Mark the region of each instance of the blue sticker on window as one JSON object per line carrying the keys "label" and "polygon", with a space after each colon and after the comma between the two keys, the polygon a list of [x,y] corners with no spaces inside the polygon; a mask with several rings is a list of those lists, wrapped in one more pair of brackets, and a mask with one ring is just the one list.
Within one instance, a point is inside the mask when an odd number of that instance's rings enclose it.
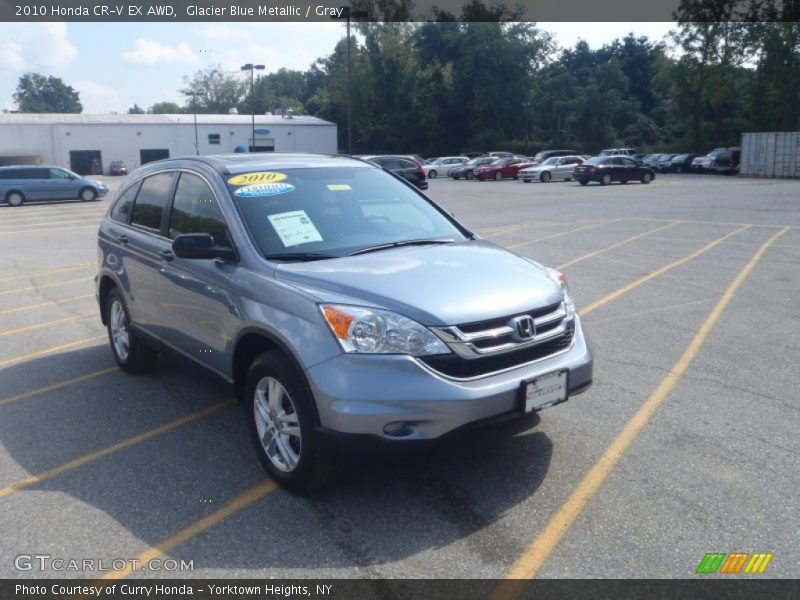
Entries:
{"label": "blue sticker on window", "polygon": [[291,184],[279,182],[269,183],[247,185],[234,190],[234,194],[239,197],[251,198],[252,197],[260,197],[276,195],[287,193],[294,191],[295,187]]}

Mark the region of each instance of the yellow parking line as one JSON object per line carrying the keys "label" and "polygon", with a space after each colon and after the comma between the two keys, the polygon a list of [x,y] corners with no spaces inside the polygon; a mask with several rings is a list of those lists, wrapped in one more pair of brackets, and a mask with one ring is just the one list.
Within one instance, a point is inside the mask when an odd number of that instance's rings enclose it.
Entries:
{"label": "yellow parking line", "polygon": [[593,228],[626,220],[625,218],[620,218],[616,219],[606,220],[600,222],[553,234],[539,238],[516,244],[507,246],[508,249],[516,249],[530,244],[555,238]]}
{"label": "yellow parking line", "polygon": [[184,543],[217,524],[226,518],[249,506],[279,488],[272,480],[264,480],[228,501],[223,507],[192,523],[183,529],[137,555],[133,560],[126,562],[126,568],[118,571],[111,571],[99,578],[105,580],[121,579],[127,577],[133,573],[135,564],[145,564],[158,557],[166,554],[172,549]]}
{"label": "yellow parking line", "polygon": [[200,410],[156,428],[149,430],[97,451],[87,454],[56,467],[28,477],[0,489],[0,499],[5,498],[17,492],[89,463],[140,443],[189,423],[227,407],[233,403],[233,399],[229,399]]}
{"label": "yellow parking line", "polygon": [[9,309],[0,311],[0,316],[20,312],[31,310],[38,308],[55,304],[59,304],[81,299],[85,299],[94,297],[94,294],[88,294],[84,295],[76,296],[59,300],[55,300]]}
{"label": "yellow parking line", "polygon": [[713,248],[727,239],[751,227],[750,225],[745,225],[717,239],[685,257],[670,263],[637,279],[631,283],[605,296],[581,309],[580,314],[583,316],[587,315],[596,309],[605,304],[641,285],[676,267],[686,263],[694,259]]}
{"label": "yellow parking line", "polygon": [[0,337],[11,335],[37,329],[44,328],[61,323],[83,319],[97,316],[98,312],[94,311],[93,312],[80,315],[72,316],[31,325],[9,330],[0,330]]}
{"label": "yellow parking line", "polygon": [[91,342],[107,339],[107,335],[99,335],[60,345],[47,348],[37,351],[4,360],[0,360],[0,368],[25,361],[29,359],[55,354],[60,351],[69,349],[85,345]]}
{"label": "yellow parking line", "polygon": [[97,229],[99,226],[99,222],[98,224],[78,226],[68,227],[46,228],[40,228],[24,229],[8,231],[0,231],[0,237],[7,235],[23,233],[38,232],[58,231],[65,230],[74,230],[79,229],[90,228]]}
{"label": "yellow parking line", "polygon": [[0,278],[0,282],[3,282],[42,276],[90,268],[96,268],[97,265],[93,263],[83,263],[75,266],[29,273],[16,276]]}
{"label": "yellow parking line", "polygon": [[87,278],[82,278],[46,284],[31,286],[9,290],[0,291],[0,295],[4,295],[21,292],[61,286],[79,282],[88,281],[92,279],[92,277],[85,277]]}
{"label": "yellow parking line", "polygon": [[93,372],[67,380],[39,388],[0,400],[0,406],[55,390],[77,383],[87,381],[117,371],[118,367],[113,367]]}
{"label": "yellow parking line", "polygon": [[[722,225],[737,226],[748,225],[752,227],[775,228],[782,228],[787,226],[782,225],[762,224],[731,222],[710,221],[702,220],[684,220],[685,223],[695,224],[703,224]],[[672,219],[647,218],[640,217],[630,217],[631,220],[660,222],[669,221]],[[800,229],[798,226],[789,226],[789,229]]]}
{"label": "yellow parking line", "polygon": [[[712,310],[678,360],[656,389],[627,423],[621,432],[587,473],[581,482],[535,540],[524,552],[507,573],[506,578],[510,580],[521,580],[533,578],[557,545],[607,478],[660,406],[675,388],[696,357],[734,295],[771,245],[790,229],[786,226],[767,240],[738,274]],[[509,599],[521,593],[524,584],[520,581],[507,581],[493,593],[493,598]]]}
{"label": "yellow parking line", "polygon": [[556,269],[561,270],[582,261],[608,251],[622,246],[626,244],[652,234],[675,226],[681,223],[681,221],[676,221],[667,225],[642,233],[606,247],[583,255],[575,259],[557,266]]}
{"label": "yellow parking line", "polygon": [[[7,231],[11,231],[15,228],[33,228],[40,227],[72,225],[78,223],[86,224],[93,217],[86,217],[88,218],[60,220],[56,219],[41,220],[26,222],[19,222],[15,221],[11,222],[2,222],[1,225],[5,227],[0,228],[0,233]],[[99,216],[93,219],[99,224],[103,217]]]}

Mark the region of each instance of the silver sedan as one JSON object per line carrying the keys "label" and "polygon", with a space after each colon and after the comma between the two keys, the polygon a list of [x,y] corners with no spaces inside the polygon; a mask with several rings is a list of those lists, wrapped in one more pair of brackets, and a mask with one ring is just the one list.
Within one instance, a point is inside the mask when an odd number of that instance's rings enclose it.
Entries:
{"label": "silver sedan", "polygon": [[570,181],[573,175],[574,168],[583,163],[584,158],[577,156],[564,156],[562,157],[553,157],[549,158],[540,164],[535,166],[526,168],[519,171],[518,177],[526,183],[533,181],[539,181],[546,183],[554,179]]}

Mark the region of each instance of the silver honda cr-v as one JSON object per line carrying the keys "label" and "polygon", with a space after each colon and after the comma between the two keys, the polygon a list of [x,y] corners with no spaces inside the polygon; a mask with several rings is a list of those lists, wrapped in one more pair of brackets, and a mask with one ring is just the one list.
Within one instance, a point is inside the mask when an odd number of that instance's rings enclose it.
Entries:
{"label": "silver honda cr-v", "polygon": [[271,477],[289,489],[301,491],[320,486],[337,474],[337,448],[374,442],[397,447],[434,440],[464,426],[540,410],[588,389],[592,379],[592,356],[563,275],[479,238],[418,190],[387,171],[363,161],[338,155],[233,155],[168,159],[142,167],[126,178],[99,229],[99,270],[96,280],[97,297],[116,362],[127,372],[141,372],[153,365],[159,351],[171,349],[190,358],[230,381],[244,404],[258,454]]}

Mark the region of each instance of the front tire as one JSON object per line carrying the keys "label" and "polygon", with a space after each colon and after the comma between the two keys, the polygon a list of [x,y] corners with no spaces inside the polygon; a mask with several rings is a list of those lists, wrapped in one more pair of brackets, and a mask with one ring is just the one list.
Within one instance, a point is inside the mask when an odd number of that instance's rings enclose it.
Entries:
{"label": "front tire", "polygon": [[550,172],[544,171],[540,176],[540,181],[543,183],[548,183],[550,182],[552,177]]}
{"label": "front tire", "polygon": [[644,184],[649,184],[652,180],[652,176],[648,173],[646,173],[642,175],[641,179],[641,183]]}
{"label": "front tire", "polygon": [[500,171],[499,171],[495,173],[494,178],[496,181],[500,181],[503,180],[503,173]]}
{"label": "front tire", "polygon": [[97,197],[97,192],[92,188],[87,187],[82,189],[79,194],[80,200],[84,202],[89,202],[94,201]]}
{"label": "front tire", "polygon": [[466,179],[471,180],[473,180],[475,177],[474,172],[470,172],[469,170],[466,174]]}
{"label": "front tire", "polygon": [[301,373],[284,355],[276,351],[269,351],[258,356],[248,370],[245,389],[246,407],[250,431],[260,462],[271,478],[283,487],[295,493],[307,493],[325,486],[340,474],[341,468],[331,457],[321,452],[315,427],[317,418],[313,397]]}
{"label": "front tire", "polygon": [[132,330],[129,313],[119,290],[115,288],[110,292],[106,302],[106,320],[109,339],[115,360],[121,369],[134,374],[146,372],[154,367],[157,361],[157,352],[146,345],[144,341]]}
{"label": "front tire", "polygon": [[13,191],[8,193],[6,197],[6,202],[11,206],[16,207],[20,206],[24,203],[25,199],[22,193],[17,191]]}
{"label": "front tire", "polygon": [[580,185],[585,186],[589,184],[588,180],[582,179],[580,180],[579,181]]}

